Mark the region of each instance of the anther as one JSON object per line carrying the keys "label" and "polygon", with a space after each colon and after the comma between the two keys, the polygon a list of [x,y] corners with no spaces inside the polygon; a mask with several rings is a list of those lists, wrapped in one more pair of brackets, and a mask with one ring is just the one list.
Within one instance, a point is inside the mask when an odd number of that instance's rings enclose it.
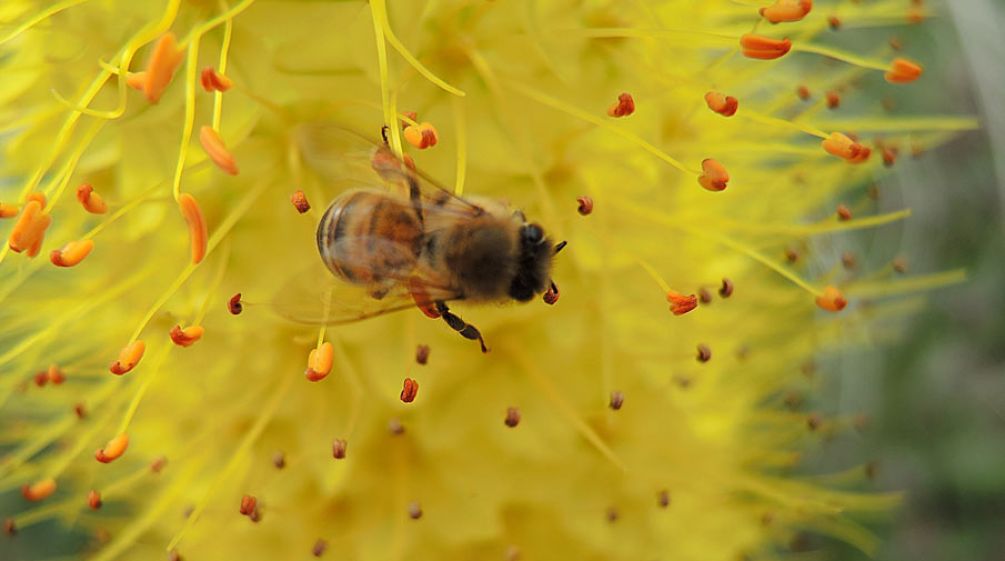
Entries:
{"label": "anther", "polygon": [[57,487],[56,481],[50,477],[22,487],[21,490],[23,496],[26,500],[34,502],[43,500],[53,494]]}
{"label": "anther", "polygon": [[228,301],[228,308],[229,312],[233,315],[237,315],[241,314],[243,310],[243,306],[241,300],[241,293],[235,293]]}
{"label": "anther", "polygon": [[729,179],[729,174],[725,167],[720,163],[713,159],[706,159],[702,161],[702,173],[698,179],[701,186],[707,190],[715,192],[726,190]]}
{"label": "anther", "polygon": [[894,271],[900,274],[906,273],[908,269],[908,262],[906,258],[901,256],[895,258],[892,262],[892,267]]}
{"label": "anther", "polygon": [[684,295],[671,290],[667,294],[666,298],[670,305],[670,310],[675,316],[679,316],[688,313],[697,307],[697,298],[695,294],[688,295]]}
{"label": "anther", "polygon": [[854,253],[850,251],[843,252],[841,257],[842,265],[846,270],[851,271],[857,269],[857,259]]}
{"label": "anther", "polygon": [[706,304],[706,305],[711,303],[713,299],[711,292],[705,287],[701,287],[698,291],[698,297],[701,304]]}
{"label": "anther", "polygon": [[107,212],[107,205],[101,196],[96,192],[91,184],[84,183],[77,187],[76,194],[77,199],[86,211],[93,214],[103,214]]}
{"label": "anther", "polygon": [[507,427],[511,428],[515,428],[519,423],[521,419],[521,415],[519,409],[513,406],[507,408],[506,414],[504,418],[504,423]]}
{"label": "anther", "polygon": [[404,426],[398,418],[393,418],[388,421],[387,426],[387,430],[391,435],[398,436],[403,434],[407,431]]}
{"label": "anther", "polygon": [[85,407],[83,403],[77,403],[74,407],[74,412],[78,419],[84,419],[86,416],[86,411]]}
{"label": "anther", "polygon": [[182,53],[178,48],[175,35],[169,32],[162,36],[155,46],[150,59],[144,72],[136,75],[137,79],[130,85],[139,84],[146,98],[152,103],[157,103],[171,81],[175,71],[182,60]]}
{"label": "anther", "polygon": [[616,507],[608,507],[605,514],[606,520],[610,523],[615,523],[619,517],[619,513]]}
{"label": "anther", "polygon": [[804,85],[800,85],[797,89],[797,96],[803,101],[808,101],[811,97],[811,93],[808,87]]}
{"label": "anther", "polygon": [[290,200],[293,205],[300,214],[303,214],[309,211],[311,207],[303,191],[301,190],[296,190],[292,195]]}
{"label": "anther", "polygon": [[787,54],[791,49],[791,42],[788,38],[782,39],[772,39],[764,36],[753,34],[745,34],[740,39],[740,43],[743,55],[753,59],[770,60],[779,58]]}
{"label": "anther", "polygon": [[729,298],[733,294],[734,290],[734,285],[732,281],[727,278],[723,278],[721,286],[718,292],[722,298]]}
{"label": "anther", "polygon": [[46,207],[47,199],[44,193],[40,192],[30,192],[26,197],[26,203],[31,201],[35,201],[39,203],[44,209],[45,205]]}
{"label": "anther", "polygon": [[787,262],[792,263],[796,263],[799,259],[799,253],[794,249],[790,247],[784,250],[784,254]]}
{"label": "anther", "polygon": [[120,375],[126,374],[134,368],[142,358],[145,351],[145,343],[140,339],[129,344],[121,350],[117,361],[113,362],[110,367],[110,370],[113,374]]}
{"label": "anther", "polygon": [[51,222],[51,216],[43,211],[44,203],[37,200],[29,200],[24,206],[19,217],[12,230],[9,237],[9,248],[16,253],[25,252],[30,257],[36,256],[40,251],[46,230]]}
{"label": "anther", "polygon": [[327,547],[327,543],[324,539],[318,538],[312,547],[312,555],[315,557],[321,557],[324,553]]}
{"label": "anther", "polygon": [[182,557],[176,550],[173,550],[169,552],[167,559],[169,561],[184,561]]}
{"label": "anther", "polygon": [[438,134],[434,126],[426,121],[417,125],[410,125],[406,126],[403,132],[403,136],[408,143],[419,149],[425,149],[430,148],[436,145],[438,141]]}
{"label": "anther", "polygon": [[182,347],[188,347],[200,340],[204,333],[204,327],[200,326],[190,326],[183,329],[180,325],[175,325],[171,330],[169,334],[173,343]]}
{"label": "anther", "polygon": [[410,378],[405,378],[403,382],[403,387],[400,394],[401,401],[405,403],[411,403],[416,397],[418,390],[418,382]]}
{"label": "anther", "polygon": [[559,299],[560,295],[559,289],[555,283],[551,282],[549,287],[543,295],[543,300],[546,304],[551,305],[556,304]]}
{"label": "anther", "polygon": [[48,373],[45,371],[40,371],[35,374],[34,378],[34,382],[37,387],[43,387],[49,382]]}
{"label": "anther", "polygon": [[886,81],[891,83],[898,84],[909,83],[915,81],[921,76],[923,69],[918,63],[902,58],[897,58],[892,61],[890,69],[885,74]]}
{"label": "anther", "polygon": [[414,122],[417,122],[418,116],[417,112],[413,111],[406,111],[402,113],[408,120],[404,119],[401,120],[401,126],[403,130],[405,128]]}
{"label": "anther", "polygon": [[592,213],[594,206],[594,202],[592,198],[588,196],[581,196],[577,197],[578,204],[577,211],[581,216],[586,216]]}
{"label": "anther", "polygon": [[419,344],[416,349],[415,360],[419,365],[426,365],[428,361],[430,352],[430,346],[423,344]]}
{"label": "anther", "polygon": [[621,409],[624,403],[625,397],[622,391],[612,391],[610,395],[609,404],[610,409],[617,411]]}
{"label": "anther", "polygon": [[6,535],[10,536],[14,536],[17,532],[17,528],[14,520],[10,518],[6,518],[3,522],[3,530]]}
{"label": "anther", "polygon": [[129,441],[129,436],[125,433],[121,433],[107,442],[105,446],[95,452],[95,456],[96,460],[102,463],[109,463],[120,457],[125,452],[128,447]]}
{"label": "anther", "polygon": [[343,439],[335,439],[332,444],[332,455],[334,459],[338,459],[340,460],[345,458],[347,453],[347,441]]}
{"label": "anther", "polygon": [[607,116],[618,118],[628,116],[634,113],[635,109],[635,103],[632,95],[626,92],[619,94],[617,101],[612,104],[607,110]]}
{"label": "anther", "polygon": [[208,239],[207,226],[202,211],[194,197],[187,193],[183,193],[178,199],[178,203],[182,214],[188,225],[191,248],[191,257],[194,264],[200,263],[205,257],[207,250]]}
{"label": "anther", "polygon": [[240,502],[239,510],[240,514],[245,516],[249,516],[254,513],[257,508],[257,498],[251,495],[243,495]]}
{"label": "anther", "polygon": [[324,342],[321,346],[310,351],[308,359],[308,367],[305,372],[307,379],[311,381],[319,381],[325,378],[330,373],[333,363],[333,345],[329,342]]}
{"label": "anther", "polygon": [[813,413],[808,415],[806,419],[806,424],[807,428],[811,431],[816,431],[821,427],[822,423],[822,419],[818,413]]}
{"label": "anther", "polygon": [[822,294],[816,298],[816,302],[817,306],[827,311],[836,312],[843,310],[847,306],[847,301],[841,291],[833,286],[826,286],[823,290]]}
{"label": "anther", "polygon": [[838,16],[829,16],[828,19],[828,25],[832,31],[837,31],[841,29],[842,23]]}
{"label": "anther", "polygon": [[272,458],[273,466],[277,469],[283,469],[286,465],[285,454],[280,451],[274,454]]}
{"label": "anther", "polygon": [[715,91],[710,91],[705,94],[704,98],[708,107],[714,112],[726,117],[734,116],[738,108],[738,101],[735,97],[726,95]]}
{"label": "anther", "polygon": [[4,219],[13,217],[17,215],[19,211],[19,207],[15,205],[0,203],[0,219]]}
{"label": "anther", "polygon": [[866,161],[869,157],[871,153],[871,149],[853,140],[845,134],[837,132],[833,132],[827,139],[823,140],[821,144],[825,151],[833,155],[844,159],[850,163],[861,163]]}
{"label": "anther", "polygon": [[167,463],[167,458],[164,456],[159,456],[151,462],[149,467],[152,473],[159,473],[163,470]]}
{"label": "anther", "polygon": [[421,506],[418,502],[411,502],[408,506],[408,512],[410,519],[417,520],[422,517],[423,513]]}
{"label": "anther", "polygon": [[206,92],[227,92],[233,85],[233,81],[228,77],[218,73],[213,67],[208,67],[202,70],[200,77],[201,85]]}
{"label": "anther", "polygon": [[229,151],[219,133],[210,126],[201,126],[199,135],[200,143],[207,154],[216,166],[229,175],[237,175],[239,172],[234,155]]}
{"label": "anther", "polygon": [[671,499],[670,494],[668,490],[664,489],[659,492],[657,496],[657,501],[658,505],[662,508],[666,508],[670,505]]}
{"label": "anther", "polygon": [[840,107],[841,99],[840,94],[835,91],[828,91],[825,95],[826,102],[827,108],[832,110],[836,109]]}
{"label": "anther", "polygon": [[89,508],[93,510],[97,510],[101,508],[103,504],[100,493],[93,489],[88,492],[87,501]]}
{"label": "anther", "polygon": [[62,249],[54,250],[50,253],[50,260],[52,264],[58,267],[72,267],[78,264],[91,253],[94,246],[93,240],[88,239],[72,241],[65,245]]}
{"label": "anther", "polygon": [[851,211],[847,206],[843,204],[839,204],[836,210],[836,215],[840,221],[848,221],[852,219],[853,215]]}
{"label": "anther", "polygon": [[784,22],[795,22],[800,21],[812,10],[812,0],[777,0],[770,6],[760,9],[759,14],[772,24]]}
{"label": "anther", "polygon": [[704,363],[708,362],[712,356],[712,352],[710,348],[707,344],[702,343],[697,345],[697,353],[696,358],[699,362]]}
{"label": "anther", "polygon": [[64,382],[66,378],[62,371],[54,364],[50,365],[45,374],[48,381],[55,385],[60,385]]}

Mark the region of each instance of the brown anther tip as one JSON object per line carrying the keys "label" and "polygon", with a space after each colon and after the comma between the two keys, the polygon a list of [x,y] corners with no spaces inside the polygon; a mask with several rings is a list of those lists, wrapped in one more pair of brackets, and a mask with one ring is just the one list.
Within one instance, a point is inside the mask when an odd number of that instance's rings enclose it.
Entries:
{"label": "brown anther tip", "polygon": [[610,409],[617,411],[621,409],[624,403],[625,397],[622,391],[612,391],[610,395],[609,401],[609,405]]}
{"label": "brown anther tip", "polygon": [[332,452],[333,458],[338,459],[345,459],[347,452],[347,441],[343,439],[334,439],[332,446]]}
{"label": "brown anther tip", "polygon": [[586,216],[592,213],[594,206],[594,202],[592,198],[588,196],[581,196],[577,197],[578,204],[577,211],[581,216]]}
{"label": "brown anther tip", "polygon": [[698,291],[698,296],[700,303],[706,305],[712,303],[713,299],[711,292],[705,287],[701,287]]}
{"label": "brown anther tip", "polygon": [[832,110],[839,108],[841,103],[841,99],[840,94],[834,91],[828,91],[825,95],[826,102],[827,108]]}
{"label": "brown anther tip", "polygon": [[791,42],[788,38],[780,39],[773,39],[763,36],[755,34],[746,34],[740,37],[740,43],[743,55],[749,58],[764,60],[770,60],[779,58],[788,53],[791,49]]}
{"label": "brown anther tip", "polygon": [[276,452],[272,458],[272,462],[273,466],[277,469],[281,469],[285,468],[286,464],[285,455],[283,452]]}
{"label": "brown anther tip", "polygon": [[404,128],[403,135],[406,141],[413,146],[421,150],[433,147],[438,143],[438,135],[437,131],[433,125],[427,122],[423,122],[416,125],[409,125]]}
{"label": "brown anther tip", "polygon": [[95,453],[95,458],[98,462],[105,463],[109,463],[121,457],[128,447],[129,443],[129,436],[125,433],[121,433],[107,442],[103,448],[98,449]]}
{"label": "brown anther tip", "polygon": [[734,289],[734,285],[732,281],[727,278],[723,278],[721,286],[718,292],[722,298],[728,298],[733,295]]}
{"label": "brown anther tip", "polygon": [[152,473],[159,473],[163,470],[166,465],[168,460],[165,456],[159,456],[152,461],[149,466]]}
{"label": "brown anther tip", "polygon": [[416,363],[420,365],[427,365],[430,353],[430,346],[423,344],[419,344],[416,349],[415,358]]}
{"label": "brown anther tip", "polygon": [[184,193],[179,196],[178,201],[180,210],[188,226],[190,239],[191,255],[192,262],[196,264],[200,263],[204,258],[207,252],[208,242],[208,233],[206,221],[199,205],[195,198],[188,193]]}
{"label": "brown anther tip", "polygon": [[707,190],[715,192],[722,191],[727,188],[730,177],[725,167],[720,163],[713,159],[706,159],[702,161],[702,172],[698,179],[700,185]]}
{"label": "brown anther tip", "polygon": [[251,512],[248,516],[250,521],[257,524],[261,520],[262,516],[260,510],[256,508],[256,509]]}
{"label": "brown anther tip", "polygon": [[836,214],[839,220],[844,221],[850,221],[853,217],[851,210],[844,204],[840,204],[836,209]]}
{"label": "brown anther tip", "polygon": [[177,551],[173,550],[169,552],[168,557],[167,556],[168,561],[183,561],[182,557]]}
{"label": "brown anther tip", "polygon": [[95,490],[89,490],[87,497],[87,503],[90,509],[97,510],[101,508],[103,504],[100,493]]}
{"label": "brown anther tip", "polygon": [[806,425],[809,430],[814,431],[818,430],[822,424],[822,420],[819,414],[814,413],[807,416],[806,421]]}
{"label": "brown anther tip", "polygon": [[410,378],[405,378],[403,382],[403,387],[400,394],[401,401],[405,403],[411,403],[416,397],[418,390],[418,382]]}
{"label": "brown anther tip", "polygon": [[408,506],[408,514],[411,519],[416,520],[420,519],[422,517],[423,513],[421,506],[418,502],[411,502]]}
{"label": "brown anther tip", "polygon": [[245,516],[249,516],[256,510],[257,506],[257,498],[251,495],[243,495],[240,502],[239,510],[240,514]]}
{"label": "brown anther tip", "polygon": [[923,74],[923,68],[917,63],[904,58],[897,58],[892,61],[890,69],[885,74],[885,78],[887,82],[897,84],[909,83],[918,79]]}
{"label": "brown anther tip", "polygon": [[202,326],[191,326],[183,329],[180,325],[175,325],[169,333],[169,335],[173,343],[182,347],[188,347],[200,340],[203,335],[205,330]]}
{"label": "brown anther tip", "polygon": [[309,211],[311,207],[303,191],[301,190],[296,190],[291,196],[291,202],[296,209],[301,215]]}
{"label": "brown anther tip", "polygon": [[906,258],[901,256],[896,258],[892,262],[892,267],[894,271],[900,274],[905,274],[908,270],[908,262]]}
{"label": "brown anther tip", "polygon": [[121,350],[117,361],[111,364],[110,371],[116,375],[122,375],[127,373],[134,369],[143,356],[145,351],[145,343],[140,339],[129,344]]}
{"label": "brown anther tip", "polygon": [[828,19],[828,24],[831,30],[836,31],[841,29],[842,23],[838,16],[829,16]]}
{"label": "brown anther tip", "polygon": [[707,344],[702,343],[697,345],[697,353],[696,358],[698,362],[704,363],[708,362],[712,356],[712,352],[710,348]]}
{"label": "brown anther tip", "polygon": [[697,307],[697,296],[693,294],[689,295],[683,295],[671,290],[668,292],[666,297],[669,304],[671,312],[676,316],[683,315],[693,310]]}
{"label": "brown anther tip", "polygon": [[107,205],[99,194],[96,192],[91,184],[84,183],[77,187],[76,193],[76,197],[86,211],[93,214],[103,214],[107,212]]}
{"label": "brown anther tip", "polygon": [[522,554],[520,548],[515,545],[509,545],[506,550],[504,554],[504,561],[519,561]]}
{"label": "brown anther tip", "polygon": [[17,532],[17,528],[15,523],[12,518],[4,518],[3,525],[4,533],[9,536],[14,536]]}
{"label": "brown anther tip", "polygon": [[243,310],[243,306],[241,300],[241,293],[236,293],[229,299],[228,304],[228,308],[229,312],[233,315],[237,315],[241,314]]}
{"label": "brown anther tip", "polygon": [[738,111],[738,101],[735,97],[726,95],[715,91],[710,91],[705,94],[704,98],[709,109],[716,113],[726,117],[731,117]]}
{"label": "brown anther tip", "polygon": [[821,308],[827,311],[836,312],[843,310],[848,303],[840,290],[833,286],[826,286],[823,290],[820,296],[816,297],[816,304]]}
{"label": "brown anther tip", "polygon": [[46,478],[33,483],[22,486],[21,491],[23,496],[26,500],[34,502],[44,500],[53,494],[57,487],[56,481],[52,478]]}
{"label": "brown anther tip", "polygon": [[903,48],[903,44],[900,38],[895,37],[891,37],[888,41],[888,43],[891,49],[899,51]]}
{"label": "brown anther tip", "polygon": [[507,408],[506,414],[504,419],[504,423],[507,427],[511,428],[515,428],[520,423],[521,417],[520,411],[517,407],[511,406]]}
{"label": "brown anther tip", "polygon": [[315,557],[321,557],[325,552],[327,547],[327,543],[324,539],[318,538],[315,542],[312,547],[312,555]]}
{"label": "brown anther tip", "polygon": [[238,175],[239,171],[237,166],[235,157],[227,147],[221,136],[216,130],[209,126],[204,125],[200,129],[199,137],[200,143],[212,162],[221,170],[230,175]]}
{"label": "brown anther tip", "polygon": [[626,92],[619,94],[617,101],[607,108],[607,114],[608,116],[616,118],[626,117],[634,113],[635,109],[635,104],[633,96]]}
{"label": "brown anther tip", "polygon": [[203,88],[206,92],[227,92],[233,85],[233,81],[228,77],[219,73],[212,67],[208,67],[201,70],[200,81]]}
{"label": "brown anther tip", "polygon": [[74,412],[78,419],[82,419],[86,417],[86,409],[83,403],[77,403],[74,407]]}
{"label": "brown anther tip", "polygon": [[791,410],[795,410],[799,408],[803,403],[804,399],[802,395],[794,391],[790,391],[784,396],[783,402],[787,408]]}
{"label": "brown anther tip", "polygon": [[669,491],[664,489],[659,492],[657,496],[657,502],[660,508],[666,508],[671,504],[671,499]]}

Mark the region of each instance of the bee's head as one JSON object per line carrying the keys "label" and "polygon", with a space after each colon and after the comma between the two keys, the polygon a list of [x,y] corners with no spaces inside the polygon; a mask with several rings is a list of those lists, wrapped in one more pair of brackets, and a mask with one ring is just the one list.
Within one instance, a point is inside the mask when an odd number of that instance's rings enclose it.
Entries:
{"label": "bee's head", "polygon": [[529,301],[537,294],[544,292],[550,281],[550,273],[552,258],[555,252],[553,244],[545,235],[543,229],[536,224],[523,224],[520,228],[519,241],[520,245],[517,270],[509,289],[509,297],[519,301]]}

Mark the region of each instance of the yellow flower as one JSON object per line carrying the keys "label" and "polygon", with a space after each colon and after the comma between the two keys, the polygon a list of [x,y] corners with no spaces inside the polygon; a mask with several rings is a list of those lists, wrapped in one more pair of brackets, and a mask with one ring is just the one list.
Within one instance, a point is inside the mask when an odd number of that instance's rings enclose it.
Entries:
{"label": "yellow flower", "polygon": [[[836,536],[868,550],[875,540],[852,520],[857,512],[886,510],[897,497],[828,488],[792,474],[809,443],[850,423],[787,407],[814,385],[800,370],[822,349],[858,344],[870,319],[909,312],[911,300],[862,305],[863,300],[954,282],[960,273],[893,281],[889,266],[868,274],[844,272],[815,241],[904,219],[906,211],[875,215],[864,186],[899,153],[934,145],[974,123],[964,118],[876,116],[870,92],[929,87],[919,65],[872,37],[851,51],[828,47],[833,18],[845,27],[921,19],[924,9],[889,0],[821,9],[810,2],[658,1],[438,2],[133,0],[7,1],[2,6],[0,109],[6,134],[0,207],[5,244],[0,254],[0,488],[24,494],[0,505],[8,532],[90,533],[88,546],[63,553],[95,559],[162,559],[166,552],[194,559],[288,559],[309,554],[356,559],[734,559],[769,554],[804,529]],[[319,262],[314,236],[322,211],[350,182],[345,130],[377,141],[383,124],[392,150],[460,195],[505,199],[570,247],[556,257],[554,305],[453,306],[485,335],[490,354],[415,310],[321,330],[288,321],[270,309],[281,288],[314,281],[297,273]],[[826,114],[827,91],[841,91],[852,109]]]}

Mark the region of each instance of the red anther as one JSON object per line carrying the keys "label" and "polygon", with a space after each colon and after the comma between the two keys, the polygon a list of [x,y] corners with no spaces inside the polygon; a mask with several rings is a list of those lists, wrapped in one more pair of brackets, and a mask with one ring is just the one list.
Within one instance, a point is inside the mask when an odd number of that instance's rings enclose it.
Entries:
{"label": "red anther", "polygon": [[806,101],[810,99],[811,93],[808,87],[804,85],[800,85],[797,89],[797,95],[802,101]]}
{"label": "red anther", "polygon": [[175,325],[171,330],[169,334],[172,341],[177,345],[183,347],[188,347],[200,340],[203,335],[205,330],[202,326],[191,326],[183,329],[180,325]]}
{"label": "red anther", "polygon": [[701,186],[707,190],[716,192],[725,190],[728,186],[729,176],[728,172],[722,164],[713,159],[706,159],[702,161],[702,173],[698,179]]}
{"label": "red anther", "polygon": [[506,414],[504,419],[504,423],[507,427],[511,428],[515,428],[519,423],[521,419],[521,415],[519,409],[513,406],[507,408]]}
{"label": "red anther", "polygon": [[318,538],[312,547],[312,555],[315,557],[321,557],[324,553],[327,547],[327,543],[324,539]]}
{"label": "red anther", "polygon": [[666,508],[671,504],[671,499],[669,491],[664,489],[659,492],[657,496],[657,501],[658,505],[662,508]]}
{"label": "red anther", "polygon": [[216,166],[229,175],[237,175],[239,172],[234,155],[227,147],[219,133],[210,126],[202,126],[200,129],[199,139],[200,143],[211,160]]}
{"label": "red anther", "polygon": [[722,278],[722,284],[719,290],[719,295],[723,298],[729,298],[733,293],[734,289],[734,285],[732,281],[727,278]]}
{"label": "red anther", "polygon": [[841,99],[840,94],[834,91],[829,91],[825,93],[826,104],[829,109],[836,109],[840,107]]}
{"label": "red anther", "polygon": [[753,59],[770,60],[780,58],[789,52],[792,46],[791,42],[788,38],[780,39],[772,39],[764,36],[753,34],[745,34],[740,39],[740,43],[743,55]]}
{"label": "red anther", "polygon": [[219,73],[212,67],[208,67],[202,70],[200,77],[201,84],[206,92],[227,92],[233,85],[233,81],[228,77]]}
{"label": "red anther", "polygon": [[243,495],[241,499],[240,504],[239,510],[240,514],[246,516],[250,516],[257,508],[257,498],[253,496],[249,495]]}
{"label": "red anther", "polygon": [[828,24],[831,30],[836,31],[840,29],[842,25],[840,18],[836,16],[830,16],[828,19]]}
{"label": "red anther", "polygon": [[608,116],[617,118],[629,116],[635,112],[635,103],[632,95],[626,92],[624,92],[619,95],[617,101],[612,104],[607,110]]}
{"label": "red anther", "polygon": [[330,373],[333,363],[333,345],[329,342],[324,342],[321,346],[310,351],[308,359],[308,366],[305,372],[307,379],[311,381],[319,381],[325,378]]}
{"label": "red anther", "polygon": [[421,365],[425,365],[427,364],[430,352],[430,347],[427,345],[421,344],[417,346],[415,358],[416,362]]}
{"label": "red anther", "polygon": [[296,209],[301,215],[309,211],[311,207],[303,191],[301,190],[296,190],[291,197],[291,202]]}
{"label": "red anther", "polygon": [[410,518],[416,520],[422,517],[423,512],[421,506],[418,502],[411,502],[408,506],[408,513]]}
{"label": "red anther", "polygon": [[697,353],[696,358],[699,362],[704,363],[708,362],[712,356],[712,352],[709,346],[703,343],[697,344]]}
{"label": "red anther", "polygon": [[149,467],[152,473],[159,473],[163,470],[167,463],[167,458],[164,456],[159,456],[152,461]]}
{"label": "red anther", "polygon": [[847,206],[843,204],[839,204],[836,210],[837,217],[841,221],[850,221],[853,217],[851,210]]}
{"label": "red anther", "polygon": [[34,378],[34,382],[36,386],[40,387],[44,387],[48,383],[49,379],[47,371],[40,371],[35,374]]}
{"label": "red anther", "polygon": [[88,492],[87,501],[89,508],[93,510],[97,510],[101,508],[103,504],[100,493],[93,489]]}
{"label": "red anther", "polygon": [[143,357],[145,350],[145,343],[140,339],[129,344],[121,350],[117,361],[113,362],[110,367],[110,371],[116,375],[122,375],[131,371]]}
{"label": "red anther", "polygon": [[410,378],[405,378],[403,382],[403,388],[400,394],[401,401],[405,403],[411,403],[415,398],[418,391],[418,382]]}
{"label": "red anther", "polygon": [[107,212],[107,205],[99,194],[95,192],[92,185],[85,183],[77,187],[76,194],[77,199],[86,211],[93,214],[103,214]]}
{"label": "red anther", "polygon": [[50,477],[38,481],[34,483],[22,486],[21,491],[24,498],[29,501],[33,502],[43,500],[53,494],[57,487],[56,481]]}
{"label": "red anther", "polygon": [[812,9],[812,0],[777,0],[770,6],[760,9],[759,14],[772,24],[784,22],[794,22],[801,21]]}
{"label": "red anther", "polygon": [[923,72],[923,68],[917,63],[903,58],[897,58],[892,61],[890,70],[885,73],[885,78],[888,82],[898,84],[909,83],[918,79]]}
{"label": "red anther", "polygon": [[577,197],[578,204],[577,211],[581,216],[586,216],[592,213],[594,207],[594,203],[592,198],[588,196],[581,196]]}
{"label": "red anther", "polygon": [[710,91],[705,94],[704,98],[708,107],[714,112],[726,117],[730,117],[734,115],[738,108],[738,101],[735,97],[726,95],[719,92]]}
{"label": "red anther", "polygon": [[833,286],[826,286],[823,290],[820,296],[816,297],[816,303],[818,307],[827,311],[836,312],[843,310],[848,303],[843,294],[840,290]]}
{"label": "red anther", "polygon": [[670,304],[670,309],[674,315],[679,316],[688,313],[697,307],[697,298],[695,294],[687,295],[683,295],[672,290],[667,293],[666,299]]}
{"label": "red anther", "polygon": [[405,127],[403,134],[404,138],[408,143],[421,150],[433,147],[438,143],[438,135],[437,131],[433,125],[427,122],[424,122],[417,125],[409,125]]}
{"label": "red anther", "polygon": [[17,528],[14,520],[10,518],[6,518],[3,523],[3,527],[4,533],[10,536],[14,536],[17,532]]}
{"label": "red anther", "polygon": [[273,466],[277,469],[282,469],[286,466],[285,453],[281,452],[276,452],[273,456],[272,460]]}
{"label": "red anther", "polygon": [[347,441],[343,439],[334,439],[332,446],[332,452],[333,458],[338,459],[345,459],[347,452]]}
{"label": "red anther", "polygon": [[610,395],[609,406],[611,409],[616,411],[621,409],[624,403],[625,397],[622,391],[612,391]]}
{"label": "red anther", "polygon": [[62,371],[55,365],[50,365],[46,372],[46,376],[49,382],[53,383],[55,385],[59,385],[63,383],[66,378]]}
{"label": "red anther", "polygon": [[105,446],[95,452],[95,459],[102,463],[109,463],[121,457],[128,447],[129,443],[129,436],[125,433],[121,433],[107,442]]}
{"label": "red anther", "polygon": [[243,306],[241,300],[241,293],[236,293],[229,299],[228,304],[228,308],[229,312],[233,315],[237,315],[241,314],[243,310]]}

